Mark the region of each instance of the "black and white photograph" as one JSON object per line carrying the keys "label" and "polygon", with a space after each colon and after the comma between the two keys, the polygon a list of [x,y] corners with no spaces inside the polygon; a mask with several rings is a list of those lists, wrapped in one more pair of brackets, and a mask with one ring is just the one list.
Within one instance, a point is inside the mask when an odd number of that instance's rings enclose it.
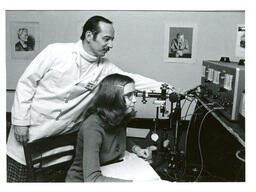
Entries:
{"label": "black and white photograph", "polygon": [[[204,183],[247,183],[246,166],[247,138],[245,133],[247,113],[245,113],[245,59],[237,56],[236,50],[239,42],[239,48],[245,50],[245,9],[227,10],[100,10],[81,10],[5,10],[6,53],[5,58],[6,75],[5,102],[6,127],[1,130],[6,133],[3,156],[6,159],[4,177],[6,183],[121,183],[135,183],[143,182],[145,186],[156,183],[166,185],[165,191],[173,190],[173,184],[185,184],[193,183],[196,187]],[[121,187],[114,187],[121,191]]]}
{"label": "black and white photograph", "polygon": [[193,63],[195,59],[195,58],[197,56],[193,55],[197,53],[193,50],[196,49],[196,42],[197,28],[196,24],[166,24],[165,29],[166,30],[165,35],[165,61],[170,62],[176,62]]}
{"label": "black and white photograph", "polygon": [[12,58],[15,59],[31,59],[38,53],[39,45],[39,23],[37,22],[11,22],[10,28],[11,38],[11,50]]}

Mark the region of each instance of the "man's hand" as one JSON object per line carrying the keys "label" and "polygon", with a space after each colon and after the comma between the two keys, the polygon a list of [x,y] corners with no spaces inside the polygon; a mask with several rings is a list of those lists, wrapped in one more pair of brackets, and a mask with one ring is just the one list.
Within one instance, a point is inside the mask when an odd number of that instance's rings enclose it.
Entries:
{"label": "man's hand", "polygon": [[28,137],[29,133],[28,135],[29,131],[29,126],[21,126],[13,125],[14,129],[14,133],[16,140],[22,144],[26,143],[27,142],[29,138]]}
{"label": "man's hand", "polygon": [[183,54],[182,50],[177,50],[176,55],[176,57],[183,56]]}

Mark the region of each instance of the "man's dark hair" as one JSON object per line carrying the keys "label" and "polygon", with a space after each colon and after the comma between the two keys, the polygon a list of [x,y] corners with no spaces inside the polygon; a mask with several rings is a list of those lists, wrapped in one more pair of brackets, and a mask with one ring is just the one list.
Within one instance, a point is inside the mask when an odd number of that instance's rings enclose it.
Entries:
{"label": "man's dark hair", "polygon": [[179,36],[185,35],[184,34],[180,32],[176,34],[177,39]]}
{"label": "man's dark hair", "polygon": [[91,31],[93,34],[93,39],[95,40],[97,36],[97,35],[100,31],[99,22],[104,22],[109,24],[113,24],[111,23],[113,22],[101,16],[94,16],[92,17],[86,21],[86,22],[83,27],[83,31],[81,36],[80,39],[83,40],[85,39],[85,35],[87,31]]}

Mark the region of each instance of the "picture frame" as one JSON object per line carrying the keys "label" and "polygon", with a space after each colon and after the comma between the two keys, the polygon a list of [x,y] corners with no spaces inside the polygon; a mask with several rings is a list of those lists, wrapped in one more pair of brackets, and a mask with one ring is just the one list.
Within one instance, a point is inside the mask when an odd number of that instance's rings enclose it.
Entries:
{"label": "picture frame", "polygon": [[11,39],[10,37],[11,43],[11,55],[12,59],[32,59],[39,53],[40,45],[39,26],[39,22],[28,22],[16,21],[12,21],[10,24],[10,31]]}
{"label": "picture frame", "polygon": [[236,43],[235,56],[241,58],[245,59],[245,47],[246,43],[245,36],[245,25],[243,24],[239,24],[238,26],[237,24],[236,31]]}
{"label": "picture frame", "polygon": [[165,62],[186,63],[194,63],[196,59],[197,41],[197,32],[198,28],[196,23],[165,23],[164,48],[164,60]]}

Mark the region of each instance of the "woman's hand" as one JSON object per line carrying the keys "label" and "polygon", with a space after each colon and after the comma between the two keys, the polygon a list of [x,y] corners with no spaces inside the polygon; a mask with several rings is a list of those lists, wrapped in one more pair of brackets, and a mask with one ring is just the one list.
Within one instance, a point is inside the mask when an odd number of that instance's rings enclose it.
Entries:
{"label": "woman's hand", "polygon": [[148,148],[143,149],[136,145],[136,146],[133,147],[133,152],[138,156],[143,158],[147,160],[147,161],[152,159],[152,151],[158,150],[157,149],[157,147],[152,145],[153,146],[146,147]]}

